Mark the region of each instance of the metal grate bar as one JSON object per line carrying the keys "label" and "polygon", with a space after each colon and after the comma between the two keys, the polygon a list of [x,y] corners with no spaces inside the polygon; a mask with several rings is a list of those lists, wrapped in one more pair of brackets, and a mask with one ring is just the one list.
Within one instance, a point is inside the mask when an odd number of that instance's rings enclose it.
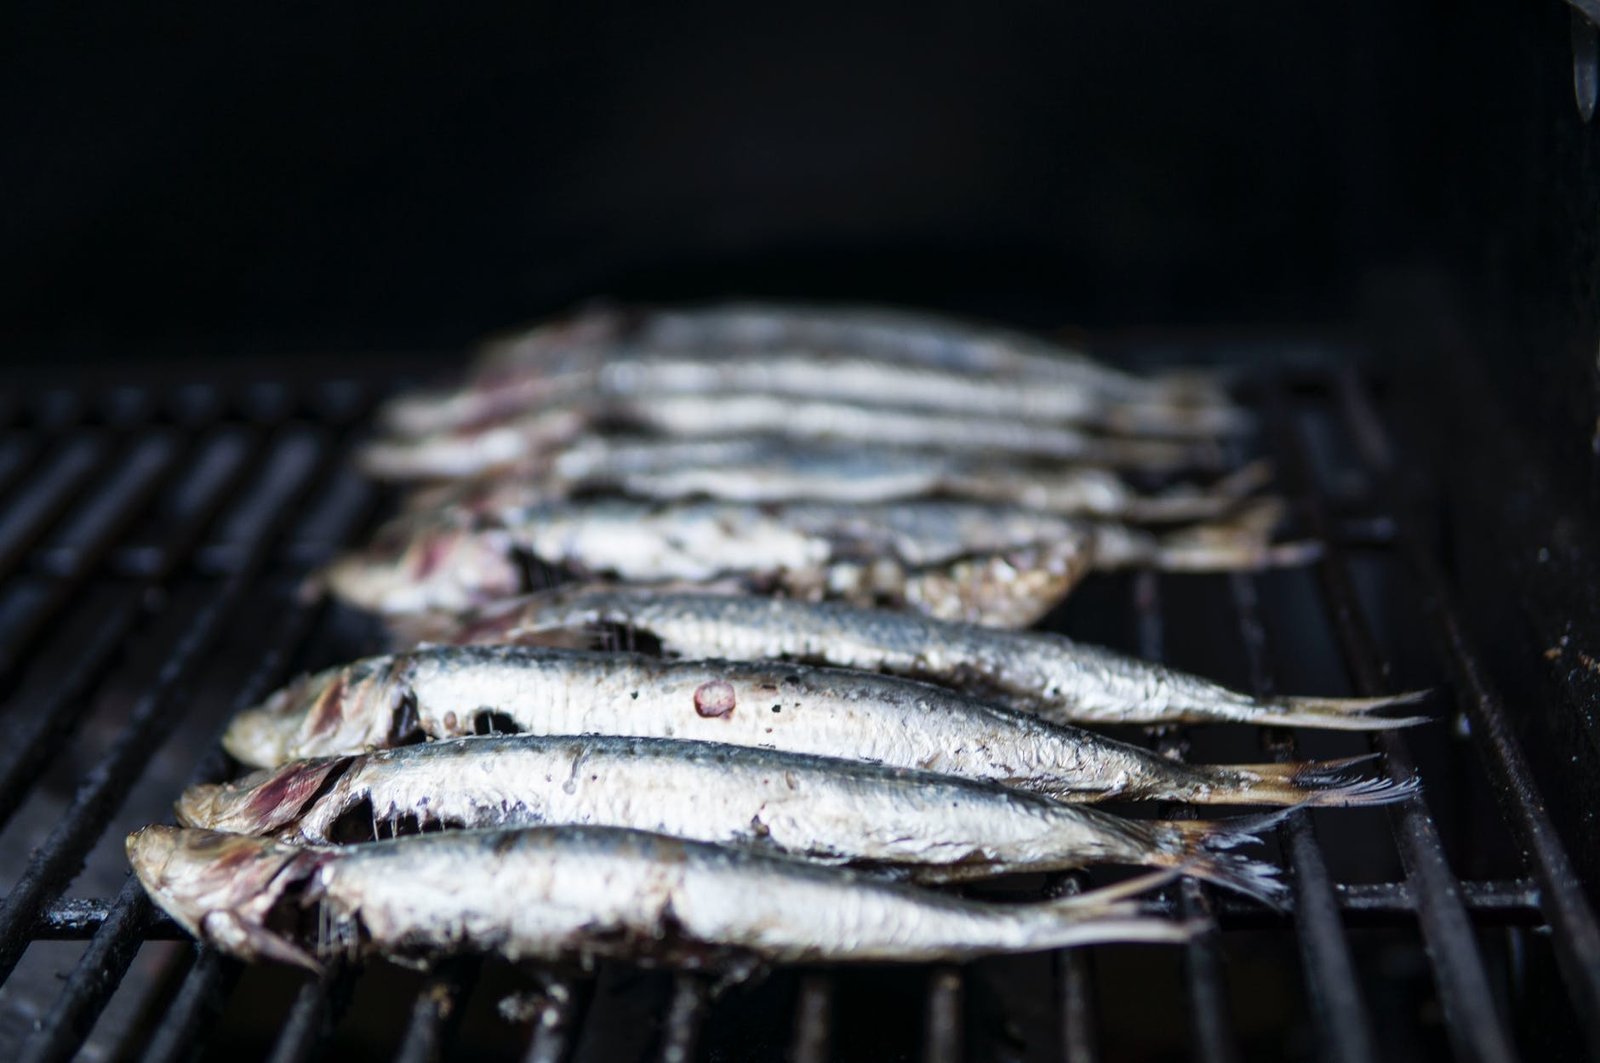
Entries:
{"label": "metal grate bar", "polygon": [[70,1059],[92,1028],[106,1001],[116,989],[142,942],[140,928],[150,910],[150,904],[139,882],[130,876],[120,893],[108,919],[83,954],[66,987],[35,1034],[26,1045],[21,1058],[26,1063],[42,1063]]}
{"label": "metal grate bar", "polygon": [[300,457],[301,474],[288,481],[276,507],[243,546],[247,553],[245,563],[201,609],[166,657],[152,687],[136,702],[121,733],[103,758],[85,776],[60,821],[31,856],[28,865],[0,906],[0,978],[9,976],[27,943],[28,933],[50,897],[75,872],[84,855],[105,829],[107,819],[142,771],[150,754],[165,739],[183,699],[174,696],[222,631],[266,555],[266,547],[292,511],[292,502],[304,488],[319,450],[327,451],[312,435],[287,440],[286,454]]}
{"label": "metal grate bar", "polygon": [[444,963],[429,977],[415,999],[402,1041],[394,1057],[398,1063],[432,1063],[442,1055],[443,1049],[460,1017],[461,1005],[475,982],[481,966],[481,959],[471,958]]}
{"label": "metal grate bar", "polygon": [[0,520],[0,578],[7,577],[38,538],[68,505],[103,457],[104,442],[97,434],[74,439],[43,469],[38,472],[20,496],[12,498]]}
{"label": "metal grate bar", "polygon": [[[1091,948],[1078,948],[1055,953],[1060,1018],[1061,1057],[1067,1063],[1092,1063],[1099,1058],[1094,1023],[1093,980],[1090,968]],[[1083,875],[1074,873],[1061,876],[1048,885],[1045,892],[1047,897],[1063,896],[1083,891]]]}
{"label": "metal grate bar", "polygon": [[[1415,888],[1412,892],[1454,1050],[1463,1058],[1491,1061],[1511,1060],[1517,1057],[1497,1007],[1484,964],[1430,813],[1420,794],[1393,808],[1391,815],[1402,861]],[[1385,692],[1378,649],[1374,644],[1342,550],[1330,541],[1318,568],[1331,619],[1358,694],[1370,696]],[[1304,500],[1314,535],[1325,536],[1328,525],[1320,494],[1316,489],[1304,438],[1288,421],[1281,392],[1269,391],[1269,408],[1288,478]],[[1383,752],[1391,777],[1403,781],[1416,773],[1405,739],[1393,732],[1379,732],[1373,743]]]}
{"label": "metal grate bar", "polygon": [[220,1012],[238,977],[239,965],[210,946],[197,946],[195,960],[141,1056],[143,1063],[174,1063],[191,1058],[210,1023]]}
{"label": "metal grate bar", "polygon": [[709,1000],[709,987],[703,975],[680,973],[674,977],[672,993],[666,1017],[659,1056],[663,1063],[689,1063],[695,1056]]}
{"label": "metal grate bar", "polygon": [[1349,374],[1341,374],[1336,384],[1345,421],[1358,453],[1393,504],[1403,553],[1422,592],[1422,609],[1433,624],[1443,660],[1457,684],[1460,705],[1472,721],[1476,746],[1508,824],[1521,845],[1540,889],[1537,903],[1554,931],[1550,939],[1592,1054],[1600,1059],[1600,927],[1548,812],[1524,754],[1509,725],[1501,699],[1484,674],[1442,568],[1423,544],[1417,521],[1396,482],[1392,447],[1363,386]]}
{"label": "metal grate bar", "polygon": [[[1291,882],[1295,913],[1294,925],[1301,952],[1313,1020],[1317,1028],[1317,1042],[1322,1058],[1339,1063],[1363,1063],[1378,1057],[1369,1013],[1361,996],[1334,889],[1306,812],[1291,813],[1282,831],[1293,874]],[[1261,619],[1254,577],[1236,572],[1229,579],[1255,695],[1270,696],[1273,685],[1268,664],[1268,639]],[[1276,759],[1291,760],[1294,748],[1291,736],[1268,742]]]}
{"label": "metal grate bar", "polygon": [[[29,1047],[38,1046],[38,1060],[69,1058],[108,999],[115,980],[107,983],[107,974],[114,969],[119,980],[134,957],[152,908],[137,880],[131,877],[69,978],[50,1015],[44,1021]],[[235,712],[258,701],[281,679],[294,648],[310,633],[314,611],[305,607],[291,607],[288,621],[264,651],[262,663],[245,682],[233,702]],[[224,774],[221,755],[204,757],[188,780],[187,785],[219,779]],[[80,1026],[73,1021],[76,1016],[88,1016],[91,1024]]]}
{"label": "metal grate bar", "polygon": [[578,1026],[590,987],[589,982],[561,977],[546,976],[542,1001],[533,1022],[533,1032],[522,1063],[559,1063],[568,1057],[573,1046],[573,1035]]}
{"label": "metal grate bar", "polygon": [[963,974],[962,967],[951,965],[937,965],[929,971],[924,1033],[924,1060],[928,1063],[956,1063],[964,1057],[962,1012],[964,995]]}
{"label": "metal grate bar", "polygon": [[[1184,948],[1184,971],[1198,1058],[1216,1063],[1228,1063],[1239,1058],[1228,1012],[1227,997],[1223,982],[1218,925],[1213,917],[1210,892],[1197,880],[1185,877],[1179,884],[1179,911],[1185,919],[1203,921],[1204,929]],[[1154,570],[1136,572],[1133,583],[1132,603],[1136,620],[1139,657],[1151,662],[1160,662],[1166,657],[1159,577]],[[1162,752],[1181,761],[1183,751],[1182,728],[1172,730],[1161,742]]]}
{"label": "metal grate bar", "polygon": [[[223,465],[224,476],[202,474],[185,485],[177,517],[163,528],[163,540],[153,547],[145,571],[147,580],[118,599],[87,637],[72,669],[28,712],[0,756],[0,826],[17,810],[26,792],[60,752],[60,738],[71,731],[88,705],[88,697],[118,660],[123,643],[144,612],[143,594],[159,586],[188,554],[228,500],[236,497],[247,482],[241,472],[255,463],[241,460]],[[198,471],[215,469],[214,448],[203,440],[195,465]],[[250,449],[252,459],[265,456],[265,441],[257,439]]]}
{"label": "metal grate bar", "polygon": [[790,1052],[791,1063],[822,1063],[829,1058],[832,1023],[833,989],[831,981],[825,975],[810,973],[800,978],[795,1007],[795,1029]]}
{"label": "metal grate bar", "polygon": [[342,973],[320,978],[308,979],[297,993],[268,1059],[272,1063],[294,1063],[310,1058],[330,1023],[334,1010],[333,1001],[342,982],[348,975]]}

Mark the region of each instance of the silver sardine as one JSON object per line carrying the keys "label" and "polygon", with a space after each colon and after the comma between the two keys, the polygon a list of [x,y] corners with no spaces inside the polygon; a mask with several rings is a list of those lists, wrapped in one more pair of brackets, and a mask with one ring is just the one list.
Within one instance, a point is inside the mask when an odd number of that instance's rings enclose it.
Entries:
{"label": "silver sardine", "polygon": [[1249,841],[1261,823],[1139,821],[987,783],[848,760],[814,757],[712,743],[599,736],[565,737],[519,735],[475,737],[413,745],[359,756],[299,761],[227,784],[192,786],[177,803],[178,820],[186,826],[274,837],[292,844],[335,844],[433,830],[565,825],[625,827],[708,842],[762,848],[822,863],[864,865],[905,872],[921,881],[945,881],[1019,872],[1047,872],[1104,863],[1176,868],[1275,903],[1282,891],[1272,868],[1225,851]]}
{"label": "silver sardine", "polygon": [[1271,542],[1280,511],[1278,503],[1262,499],[1226,519],[1159,534],[1129,525],[985,504],[923,500],[875,505],[800,502],[769,505],[722,503],[655,504],[603,498],[518,507],[492,514],[447,512],[405,516],[381,531],[373,545],[338,559],[317,577],[333,593],[356,606],[386,613],[465,609],[530,589],[524,575],[527,560],[591,577],[641,582],[740,580],[753,587],[781,589],[792,596],[908,607],[931,616],[1008,627],[1027,627],[1054,606],[1090,571],[1145,565],[1173,571],[1221,571],[1303,563],[1317,554],[1315,544]]}
{"label": "silver sardine", "polygon": [[882,672],[957,687],[1055,722],[1073,724],[1238,723],[1347,730],[1371,730],[1424,724],[1426,717],[1387,718],[1367,715],[1376,710],[1421,700],[1421,691],[1374,698],[1279,697],[1257,698],[1195,676],[1050,633],[1002,630],[891,611],[766,597],[574,585],[489,605],[473,613],[393,618],[399,650],[420,644],[505,644],[610,647],[653,639],[668,656],[740,660],[783,659]]}
{"label": "silver sardine", "polygon": [[1356,780],[1344,772],[1350,761],[1218,766],[1181,764],[1143,748],[1045,721],[930,684],[870,673],[767,662],[673,661],[626,654],[495,646],[434,648],[365,660],[303,678],[236,717],[223,736],[226,749],[252,767],[275,767],[293,760],[391,747],[417,740],[461,737],[489,730],[550,735],[604,735],[711,742],[870,762],[996,782],[1070,801],[1169,800],[1200,804],[1374,804],[1406,796],[1412,788],[1385,780]]}
{"label": "silver sardine", "polygon": [[132,867],[155,902],[195,937],[241,959],[285,961],[319,971],[330,961],[375,956],[421,965],[445,955],[495,953],[509,960],[592,961],[603,958],[686,967],[743,967],[755,962],[933,961],[1109,942],[1183,942],[1194,930],[1187,924],[1142,916],[1123,898],[1163,880],[1163,875],[1057,901],[1003,905],[966,900],[764,854],[612,828],[546,828],[430,834],[340,849],[303,849],[266,839],[152,825],[129,836],[126,847]]}

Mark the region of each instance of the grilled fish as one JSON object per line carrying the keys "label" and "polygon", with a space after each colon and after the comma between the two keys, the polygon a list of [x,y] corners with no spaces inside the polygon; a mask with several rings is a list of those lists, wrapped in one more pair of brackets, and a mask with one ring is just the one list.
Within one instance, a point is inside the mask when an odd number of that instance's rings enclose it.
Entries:
{"label": "grilled fish", "polygon": [[453,738],[488,730],[553,735],[599,734],[712,742],[850,759],[1003,783],[1066,800],[1145,799],[1207,804],[1373,804],[1406,796],[1411,789],[1385,780],[1355,780],[1343,772],[1350,762],[1212,766],[1184,764],[1103,736],[1050,723],[932,685],[871,673],[784,664],[665,660],[634,655],[519,647],[448,647],[364,660],[304,678],[233,719],[222,740],[229,753],[250,766],[275,767],[292,760],[396,746],[423,738]]}
{"label": "grilled fish", "polygon": [[1183,942],[1193,933],[1190,925],[1141,916],[1124,898],[1167,877],[1157,876],[1057,901],[1020,905],[985,904],[763,854],[611,828],[545,828],[429,834],[340,849],[302,849],[266,839],[152,825],[129,836],[126,851],[137,875],[155,902],[197,938],[242,959],[274,959],[319,971],[330,961],[375,955],[420,965],[443,955],[495,953],[513,961],[618,959],[693,968],[749,965],[754,962],[930,961],[1109,942]]}
{"label": "grilled fish", "polygon": [[1274,903],[1282,893],[1273,868],[1225,852],[1248,841],[1261,823],[1137,821],[991,784],[858,762],[710,743],[597,736],[555,737],[522,735],[474,737],[408,746],[359,756],[300,761],[232,783],[191,787],[176,805],[182,825],[275,837],[292,844],[333,844],[421,830],[565,825],[626,827],[709,842],[765,848],[818,862],[875,866],[907,872],[921,881],[945,881],[1009,873],[1055,871],[1102,863],[1174,867]]}
{"label": "grilled fish", "polygon": [[797,502],[765,506],[730,503],[657,504],[612,500],[579,500],[506,510],[492,515],[449,513],[402,517],[381,532],[371,547],[336,560],[317,579],[353,605],[385,613],[464,609],[526,590],[526,560],[587,575],[639,582],[737,580],[811,599],[838,598],[861,604],[902,604],[931,616],[1013,627],[1030,625],[1058,602],[1090,570],[1148,565],[1174,571],[1216,571],[1303,563],[1317,553],[1314,543],[1271,544],[1281,507],[1264,499],[1224,521],[1197,525],[1159,535],[1130,526],[976,503],[925,501],[872,505]]}
{"label": "grilled fish", "polygon": [[[400,398],[387,407],[382,418],[391,430],[411,436],[446,431],[597,390],[597,378],[608,364],[653,361],[654,366],[618,383],[621,388],[770,391],[787,387],[813,397],[846,398],[855,395],[903,405],[909,398],[929,408],[1008,415],[1043,402],[1054,417],[1086,396],[1091,409],[1102,409],[1107,401],[1150,410],[1155,428],[1169,430],[1188,419],[1232,429],[1242,420],[1214,379],[1191,373],[1142,376],[1115,369],[1073,351],[1023,335],[922,314],[867,309],[734,305],[639,314],[601,307],[490,343],[468,388]],[[866,366],[830,385],[819,380],[815,365]],[[979,388],[970,398],[940,382],[956,376]],[[778,362],[796,365],[800,383],[791,371],[773,380]],[[904,383],[917,370],[924,374],[920,394]],[[894,373],[892,388],[872,386]],[[1033,397],[1043,389],[1056,393],[1051,399]],[[1018,399],[1018,384],[1034,385]]]}
{"label": "grilled fish", "polygon": [[633,588],[574,585],[489,605],[474,613],[393,618],[400,649],[422,644],[509,644],[607,648],[652,640],[669,656],[742,660],[781,659],[876,671],[958,687],[1057,723],[1150,724],[1223,722],[1365,731],[1426,723],[1427,717],[1386,718],[1366,715],[1374,710],[1421,700],[1421,692],[1374,698],[1251,697],[1195,676],[1048,633],[1000,630],[897,612],[775,598]]}
{"label": "grilled fish", "polygon": [[462,511],[481,516],[560,501],[579,493],[610,491],[634,498],[668,501],[699,499],[752,503],[803,501],[869,503],[942,497],[1016,506],[1035,511],[1149,523],[1193,521],[1222,517],[1271,478],[1267,463],[1253,462],[1205,488],[1183,483],[1155,492],[1140,492],[1112,470],[1087,466],[1023,466],[899,448],[859,447],[825,443],[793,444],[766,437],[708,441],[588,439],[560,450],[541,461],[512,467],[494,475],[419,487],[404,501],[407,512]]}
{"label": "grilled fish", "polygon": [[852,444],[1089,463],[1111,467],[1165,472],[1190,467],[1216,467],[1221,453],[1212,443],[1100,435],[1067,426],[1031,423],[1011,418],[898,409],[837,401],[813,400],[749,393],[622,396],[542,408],[507,420],[427,435],[383,438],[364,446],[358,460],[367,473],[386,479],[434,479],[478,475],[537,460],[585,431],[618,428],[676,439],[736,438],[760,435],[801,442],[829,440]]}

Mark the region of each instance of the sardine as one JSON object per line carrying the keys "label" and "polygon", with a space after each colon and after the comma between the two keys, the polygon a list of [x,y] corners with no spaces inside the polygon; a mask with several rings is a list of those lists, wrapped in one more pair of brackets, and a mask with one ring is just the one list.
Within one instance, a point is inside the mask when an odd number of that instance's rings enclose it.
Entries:
{"label": "sardine", "polygon": [[1165,874],[1056,901],[1011,906],[960,899],[829,868],[757,853],[611,828],[540,828],[431,834],[339,849],[302,849],[266,839],[152,825],[129,835],[126,851],[137,875],[155,902],[195,937],[243,960],[270,959],[321,971],[326,962],[374,956],[420,965],[449,954],[497,954],[509,960],[592,961],[603,958],[695,968],[739,967],[758,962],[931,961],[1110,942],[1183,942],[1193,933],[1192,925],[1142,916],[1125,897],[1163,881]]}
{"label": "sardine", "polygon": [[483,374],[456,389],[403,397],[384,413],[384,423],[406,435],[460,429],[558,405],[648,404],[678,395],[728,396],[747,395],[994,420],[1020,420],[1037,426],[1074,425],[1119,434],[1201,438],[1239,433],[1249,427],[1249,419],[1239,408],[1225,404],[1196,405],[1152,399],[1111,398],[1089,383],[1072,380],[1045,381],[978,375],[856,355],[782,351],[754,358],[698,353],[690,356],[618,348],[607,357]]}
{"label": "sardine", "polygon": [[1071,724],[1152,724],[1229,722],[1363,731],[1427,723],[1427,717],[1386,718],[1367,715],[1375,710],[1419,701],[1425,691],[1373,698],[1253,697],[1195,676],[1050,633],[1000,630],[891,611],[763,597],[575,585],[489,605],[474,613],[393,618],[398,650],[424,643],[543,645],[604,648],[654,641],[670,657],[743,660],[780,659],[875,671],[953,686],[1055,722]]}
{"label": "sardine", "polygon": [[1141,492],[1108,468],[1047,464],[1039,467],[970,459],[955,455],[894,448],[848,446],[825,443],[794,444],[768,438],[701,441],[587,439],[554,453],[543,461],[512,467],[498,474],[416,488],[405,501],[406,511],[464,510],[478,516],[564,500],[576,493],[615,492],[632,498],[668,501],[703,499],[749,503],[803,501],[867,503],[940,497],[1009,505],[1042,512],[1151,523],[1194,521],[1221,517],[1270,480],[1270,466],[1256,461],[1205,487],[1182,483],[1154,492]]}
{"label": "sardine", "polygon": [[1317,555],[1315,543],[1271,543],[1280,504],[1263,499],[1227,519],[1159,534],[1129,526],[1003,506],[924,500],[874,505],[792,503],[761,506],[714,502],[664,505],[604,499],[553,503],[489,514],[406,515],[381,532],[371,547],[337,559],[316,580],[358,607],[389,613],[434,609],[461,610],[524,590],[526,560],[584,575],[642,582],[740,580],[800,597],[903,606],[938,617],[1007,626],[1027,626],[1049,611],[1088,571],[1147,565],[1173,571],[1217,571],[1299,564]]}
{"label": "sardine", "polygon": [[1222,455],[1214,444],[1198,440],[1171,440],[1101,435],[1066,426],[1030,423],[1008,418],[895,409],[843,402],[798,399],[749,393],[653,395],[563,405],[480,426],[427,435],[380,438],[362,447],[358,461],[369,474],[390,479],[434,479],[477,475],[539,460],[588,429],[617,428],[677,439],[735,438],[760,435],[794,441],[836,441],[854,444],[1089,463],[1109,467],[1167,472],[1185,468],[1219,466]]}
{"label": "sardine", "polygon": [[851,356],[880,363],[1009,384],[1027,382],[1165,410],[1216,411],[1228,416],[1233,407],[1214,375],[1190,371],[1141,375],[1114,368],[1077,351],[1022,334],[923,313],[866,308],[726,304],[718,306],[652,311],[597,307],[487,343],[468,388],[401,397],[384,409],[383,420],[393,430],[410,436],[443,431],[574,396],[589,388],[598,368],[627,358],[689,356],[714,368],[726,363],[759,362],[785,350],[820,357]]}
{"label": "sardine", "polygon": [[1356,780],[1344,772],[1350,761],[1218,766],[1184,764],[1103,736],[1055,724],[929,684],[871,673],[767,662],[671,661],[634,655],[519,647],[447,647],[368,659],[303,678],[233,719],[223,744],[241,763],[272,768],[293,760],[391,747],[420,739],[461,737],[488,730],[549,735],[604,735],[714,742],[826,757],[830,756],[996,782],[1070,801],[1169,800],[1198,804],[1361,805],[1391,801],[1411,791],[1388,780]]}
{"label": "sardine", "polygon": [[1140,821],[995,785],[945,775],[720,744],[656,739],[517,735],[472,737],[403,747],[359,756],[301,761],[226,784],[191,787],[177,803],[178,822],[186,826],[273,837],[291,844],[327,845],[433,830],[563,825],[626,827],[708,842],[763,848],[822,863],[862,865],[904,872],[921,881],[949,881],[1011,873],[1057,871],[1102,863],[1173,867],[1276,904],[1283,892],[1272,867],[1226,852],[1251,840],[1261,821]]}

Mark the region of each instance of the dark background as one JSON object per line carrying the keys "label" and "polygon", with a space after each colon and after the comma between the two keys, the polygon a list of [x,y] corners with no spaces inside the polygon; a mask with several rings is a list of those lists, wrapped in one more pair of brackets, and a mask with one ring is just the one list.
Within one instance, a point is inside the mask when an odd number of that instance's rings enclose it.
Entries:
{"label": "dark background", "polygon": [[[1509,73],[1509,44],[1454,5],[1370,0],[1317,5],[1237,0],[1188,4],[708,4],[625,12],[580,5],[478,5],[462,11],[387,5],[197,6],[156,15],[133,8],[15,11],[5,17],[0,329],[19,353],[450,346],[599,292],[662,299],[741,292],[876,298],[954,305],[1050,325],[1347,319],[1387,289],[1412,289],[1484,252],[1484,232],[1463,232],[1453,211],[1507,198],[1500,115],[1483,108],[1505,89],[1481,83]],[[1565,12],[1554,0],[1534,0],[1540,14],[1564,49]],[[1449,191],[1466,177],[1466,204]]]}

